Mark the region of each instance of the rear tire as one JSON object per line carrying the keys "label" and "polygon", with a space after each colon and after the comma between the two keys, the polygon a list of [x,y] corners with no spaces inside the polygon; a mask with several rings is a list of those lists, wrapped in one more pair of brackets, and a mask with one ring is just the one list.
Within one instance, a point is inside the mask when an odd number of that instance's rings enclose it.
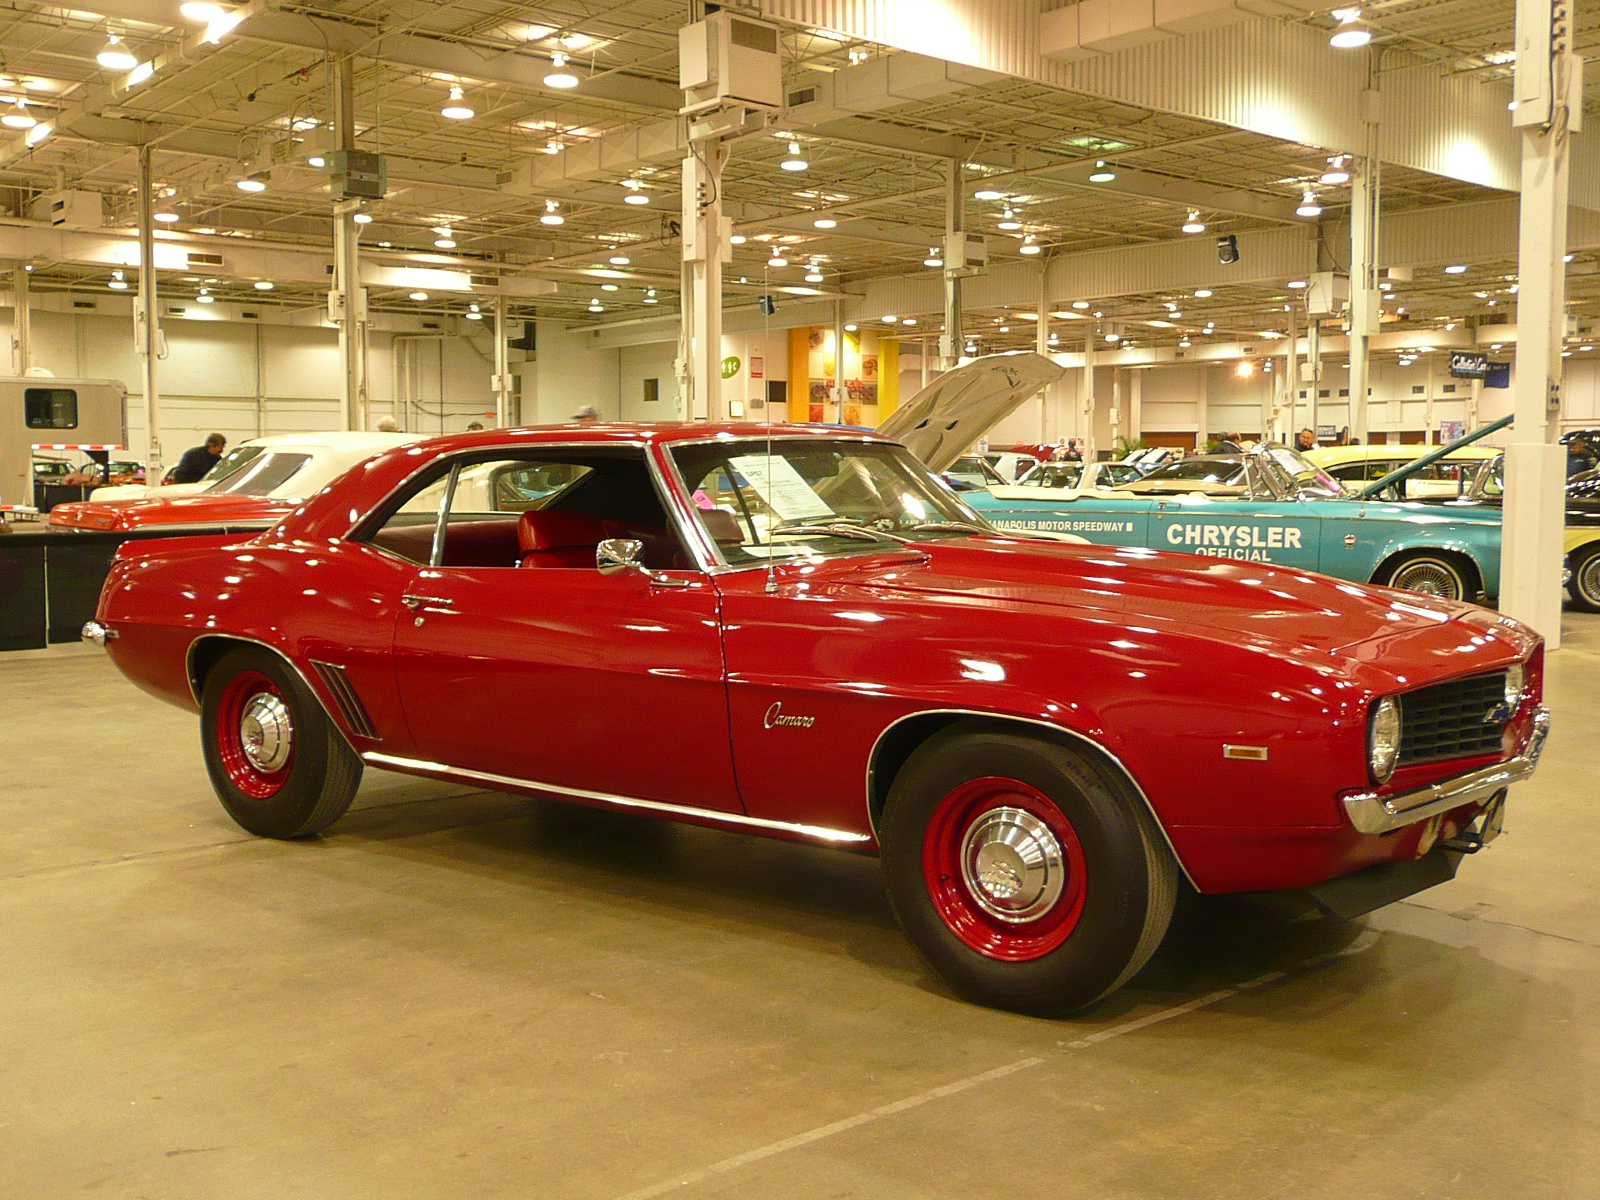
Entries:
{"label": "rear tire", "polygon": [[301,679],[280,656],[264,648],[245,645],[225,652],[206,676],[202,691],[201,725],[204,756],[213,787],[227,812],[244,830],[262,836],[287,839],[315,835],[338,820],[351,804],[362,777],[362,762]]}
{"label": "rear tire", "polygon": [[1388,586],[1448,600],[1470,600],[1474,592],[1468,572],[1459,561],[1449,555],[1432,553],[1413,553],[1402,557],[1387,572],[1383,582]]}
{"label": "rear tire", "polygon": [[963,723],[938,734],[914,753],[894,779],[878,828],[887,890],[901,925],[928,965],[960,995],[985,1005],[1044,1016],[1063,1016],[1091,1006],[1130,979],[1155,951],[1171,919],[1180,871],[1141,800],[1086,755],[1042,739]]}
{"label": "rear tire", "polygon": [[1568,584],[1568,591],[1575,608],[1587,612],[1600,612],[1600,543],[1583,546],[1575,552],[1570,562],[1570,576]]}

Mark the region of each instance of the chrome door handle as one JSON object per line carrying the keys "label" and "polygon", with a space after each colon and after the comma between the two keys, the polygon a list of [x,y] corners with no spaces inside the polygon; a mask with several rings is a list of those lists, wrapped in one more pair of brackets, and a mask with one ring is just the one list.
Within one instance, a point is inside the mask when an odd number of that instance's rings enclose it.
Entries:
{"label": "chrome door handle", "polygon": [[406,608],[415,611],[425,606],[440,607],[452,607],[454,602],[449,598],[419,595],[407,594],[402,596],[401,601]]}

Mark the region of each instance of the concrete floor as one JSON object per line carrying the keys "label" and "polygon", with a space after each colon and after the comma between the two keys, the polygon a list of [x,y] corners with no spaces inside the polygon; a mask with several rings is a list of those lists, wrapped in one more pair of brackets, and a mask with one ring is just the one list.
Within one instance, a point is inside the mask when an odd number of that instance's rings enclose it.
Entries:
{"label": "concrete floor", "polygon": [[1447,885],[1352,925],[1286,921],[1231,902],[1207,902],[1188,914],[1136,981],[1090,1018],[1056,1023],[991,1012],[952,999],[925,973],[890,919],[871,859],[579,810],[369,772],[356,808],[325,840],[292,845],[248,838],[224,817],[201,768],[195,719],[136,693],[96,651],[72,648],[0,657],[0,1198],[410,1198],[964,1198],[1577,1197],[1600,1195],[1600,899],[1595,889],[1600,618],[1568,614],[1568,644],[1549,664],[1555,731],[1539,777],[1516,792],[1506,837]]}

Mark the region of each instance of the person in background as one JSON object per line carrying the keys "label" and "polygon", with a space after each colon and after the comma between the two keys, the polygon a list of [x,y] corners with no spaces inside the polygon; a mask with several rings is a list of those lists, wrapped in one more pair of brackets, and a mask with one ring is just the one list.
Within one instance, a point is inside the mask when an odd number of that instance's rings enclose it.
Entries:
{"label": "person in background", "polygon": [[1317,438],[1315,432],[1309,428],[1304,428],[1296,436],[1295,448],[1303,453],[1317,447]]}
{"label": "person in background", "polygon": [[1240,433],[1226,433],[1217,441],[1215,453],[1234,453],[1241,452],[1243,448]]}
{"label": "person in background", "polygon": [[599,423],[599,416],[597,408],[586,405],[579,408],[575,413],[572,419],[574,423],[581,425],[591,425]]}
{"label": "person in background", "polygon": [[173,483],[198,483],[219,462],[226,447],[226,439],[222,434],[215,432],[208,436],[203,446],[193,447],[184,452],[177,465],[170,473],[168,480]]}
{"label": "person in background", "polygon": [[394,417],[390,416],[386,416],[379,419],[376,429],[377,432],[390,433],[398,432],[399,428],[398,423]]}
{"label": "person in background", "polygon": [[466,431],[471,432],[481,431],[484,429],[484,425],[478,421],[471,421],[466,428]]}

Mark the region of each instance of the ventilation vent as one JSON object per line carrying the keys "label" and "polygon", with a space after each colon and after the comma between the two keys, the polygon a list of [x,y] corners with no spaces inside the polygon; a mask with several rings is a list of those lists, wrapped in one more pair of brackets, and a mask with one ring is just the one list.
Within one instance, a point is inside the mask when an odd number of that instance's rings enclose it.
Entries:
{"label": "ventilation vent", "polygon": [[223,256],[217,253],[197,252],[190,252],[186,255],[189,268],[200,266],[222,267],[224,263]]}
{"label": "ventilation vent", "polygon": [[425,321],[421,323],[421,327],[426,330],[437,330],[441,328],[440,323],[436,322]]}
{"label": "ventilation vent", "polygon": [[166,311],[168,315],[181,316],[186,315],[187,309],[182,306],[169,306]]}
{"label": "ventilation vent", "polygon": [[469,280],[471,286],[491,288],[498,287],[500,282],[498,276],[471,274]]}
{"label": "ventilation vent", "polygon": [[331,695],[351,731],[359,737],[377,740],[378,736],[363,705],[348,679],[344,668],[338,665],[311,659],[311,664]]}
{"label": "ventilation vent", "polygon": [[240,315],[241,319],[254,320],[258,320],[260,315],[258,312],[252,311],[241,311]]}
{"label": "ventilation vent", "polygon": [[817,95],[817,90],[814,86],[796,90],[787,95],[787,104],[790,108],[815,102]]}
{"label": "ventilation vent", "polygon": [[97,302],[85,300],[72,300],[72,307],[77,310],[97,310]]}

